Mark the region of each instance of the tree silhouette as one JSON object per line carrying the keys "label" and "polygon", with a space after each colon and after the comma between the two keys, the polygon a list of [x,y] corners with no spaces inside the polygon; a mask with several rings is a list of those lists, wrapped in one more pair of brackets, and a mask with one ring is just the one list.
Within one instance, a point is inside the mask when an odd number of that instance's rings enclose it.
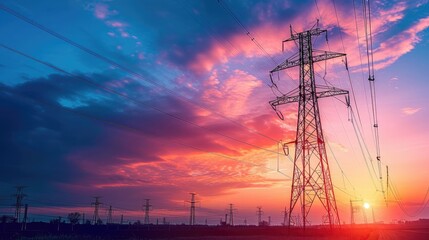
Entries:
{"label": "tree silhouette", "polygon": [[72,212],[74,213],[69,213],[67,217],[72,226],[72,232],[73,230],[74,225],[78,223],[80,219],[81,215],[81,214],[77,212]]}

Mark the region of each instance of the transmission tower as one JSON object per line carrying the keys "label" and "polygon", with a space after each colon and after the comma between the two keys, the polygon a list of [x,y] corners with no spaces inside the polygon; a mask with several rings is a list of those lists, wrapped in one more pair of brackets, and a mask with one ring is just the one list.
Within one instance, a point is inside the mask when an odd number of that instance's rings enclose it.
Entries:
{"label": "transmission tower", "polygon": [[150,204],[150,199],[145,199],[145,204],[143,206],[145,213],[144,220],[144,224],[149,224],[150,222],[149,216],[150,208],[153,206],[151,205]]}
{"label": "transmission tower", "polygon": [[[352,225],[355,224],[356,219],[355,218],[355,214],[359,212],[362,212],[365,224],[367,222],[366,217],[364,212],[362,208],[363,202],[363,200],[359,199],[355,200],[350,200],[350,204],[351,218],[351,223]],[[352,203],[359,203],[358,206],[356,206]]]}
{"label": "transmission tower", "polygon": [[22,223],[23,221],[22,227],[21,225],[21,230],[26,230],[27,223],[28,219],[28,204],[25,204],[24,213],[24,217]]}
{"label": "transmission tower", "polygon": [[112,211],[113,213],[112,207],[110,204],[108,211],[107,225],[108,224],[112,224],[113,222]]}
{"label": "transmission tower", "polygon": [[21,211],[23,204],[23,200],[26,195],[23,192],[25,186],[16,186],[17,191],[15,192],[17,193],[12,196],[16,197],[16,200],[14,205],[15,209],[15,219],[18,221],[16,222],[20,222],[21,215]]}
{"label": "transmission tower", "polygon": [[[227,209],[229,212],[229,225],[232,226],[234,225],[234,219],[233,214],[234,216],[234,211],[238,210],[233,208],[233,204],[229,204],[229,208]],[[228,219],[225,219],[225,223],[226,221]]]}
{"label": "transmission tower", "polygon": [[190,193],[191,197],[191,200],[187,202],[190,203],[190,220],[189,224],[191,225],[195,225],[195,203],[196,205],[195,197],[196,193]]}
{"label": "transmission tower", "polygon": [[98,224],[100,219],[99,214],[99,207],[102,203],[99,201],[101,197],[97,196],[95,197],[93,198],[95,198],[95,202],[94,202],[90,204],[94,206],[93,222],[94,224]]}
{"label": "transmission tower", "polygon": [[263,215],[262,207],[260,206],[257,207],[258,211],[257,209],[258,221],[258,225],[261,225],[262,223],[262,213]]}
{"label": "transmission tower", "polygon": [[345,94],[347,103],[349,102],[348,97],[348,91],[332,87],[316,85],[315,80],[314,68],[313,63],[339,57],[346,56],[342,53],[313,50],[312,36],[317,36],[323,33],[327,34],[327,30],[322,30],[317,27],[300,33],[294,33],[291,26],[291,37],[282,43],[293,41],[299,46],[299,52],[286,60],[269,72],[271,79],[273,73],[290,68],[299,66],[299,87],[269,102],[272,107],[276,112],[280,119],[284,119],[283,115],[277,108],[278,106],[295,102],[299,102],[295,147],[294,165],[289,214],[289,226],[292,220],[291,217],[297,204],[300,205],[300,210],[304,229],[309,222],[308,215],[313,204],[316,198],[320,201],[326,212],[326,219],[331,228],[336,224],[340,224],[338,212],[329,167],[326,151],[319,111],[318,99],[321,98]]}
{"label": "transmission tower", "polygon": [[282,225],[285,226],[286,226],[286,225],[288,221],[287,222],[288,218],[288,211],[286,205],[285,208],[283,212],[282,211],[283,215],[283,221]]}

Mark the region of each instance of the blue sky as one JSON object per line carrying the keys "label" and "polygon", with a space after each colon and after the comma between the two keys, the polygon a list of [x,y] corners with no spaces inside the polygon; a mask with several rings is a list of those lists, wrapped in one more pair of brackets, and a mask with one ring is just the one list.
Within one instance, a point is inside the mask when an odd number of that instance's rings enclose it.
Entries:
{"label": "blue sky", "polygon": [[[265,206],[265,217],[271,216],[276,225],[282,220],[281,212],[289,202],[292,165],[286,157],[280,156],[280,167],[287,176],[277,173],[277,144],[274,140],[291,141],[295,136],[296,106],[282,107],[285,121],[279,120],[268,104],[276,96],[269,87],[269,70],[297,51],[293,43],[286,44],[284,53],[280,42],[290,37],[289,25],[299,32],[313,27],[318,18],[321,27],[329,31],[328,45],[322,36],[315,41],[317,48],[346,53],[357,104],[362,116],[364,136],[371,155],[375,152],[371,128],[362,8],[358,1],[183,1],[3,1],[1,5],[68,39],[68,43],[14,16],[3,9],[0,13],[1,47],[0,62],[1,160],[0,181],[2,214],[11,213],[12,194],[16,185],[25,185],[28,204],[35,207],[34,216],[65,214],[76,209],[90,215],[92,196],[103,196],[104,205],[112,205],[133,220],[141,219],[141,205],[146,197],[153,199],[153,217],[171,217],[172,222],[186,221],[188,209],[183,204],[189,197],[189,192],[196,192],[201,204],[197,218],[200,222],[207,218],[210,224],[216,224],[230,202],[238,207],[238,221],[256,222],[256,205]],[[392,178],[409,212],[418,211],[418,204],[425,196],[428,181],[422,166],[426,166],[427,121],[429,114],[427,108],[429,86],[425,72],[429,41],[429,9],[427,1],[371,1],[376,85],[383,165],[390,165]],[[344,105],[336,100],[322,100],[321,105],[325,135],[334,153],[329,152],[333,181],[342,191],[337,191],[340,214],[345,221],[349,220],[348,203],[350,198],[362,198],[372,203],[379,218],[387,222],[393,219],[429,217],[427,210],[416,216],[408,216],[395,205],[395,198],[387,209],[378,188],[372,184]],[[340,88],[352,90],[342,58],[316,65],[318,83],[323,83],[323,75],[332,84]],[[297,86],[297,69],[290,69],[277,80],[280,90],[286,92]],[[350,180],[346,184],[339,165]],[[320,220],[316,213],[313,217],[315,224]],[[44,62],[30,60],[29,56]]]}

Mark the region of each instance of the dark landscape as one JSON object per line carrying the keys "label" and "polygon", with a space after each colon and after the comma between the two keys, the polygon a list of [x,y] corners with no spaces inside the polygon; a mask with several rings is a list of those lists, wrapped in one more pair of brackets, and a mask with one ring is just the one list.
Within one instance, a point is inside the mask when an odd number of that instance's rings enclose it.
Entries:
{"label": "dark landscape", "polygon": [[30,223],[26,224],[26,229],[22,230],[24,224],[18,223],[0,223],[1,229],[0,239],[125,239],[184,239],[201,239],[214,240],[221,239],[225,240],[246,239],[266,239],[270,240],[285,239],[297,240],[300,239],[323,239],[356,240],[396,239],[425,240],[429,238],[429,223],[428,219],[400,224],[392,224],[346,225],[330,230],[328,226],[313,226],[306,229],[283,226],[218,226],[196,225],[192,226],[186,225],[139,225],[135,224],[125,225],[116,224],[104,225],[77,224],[73,226],[67,223]]}

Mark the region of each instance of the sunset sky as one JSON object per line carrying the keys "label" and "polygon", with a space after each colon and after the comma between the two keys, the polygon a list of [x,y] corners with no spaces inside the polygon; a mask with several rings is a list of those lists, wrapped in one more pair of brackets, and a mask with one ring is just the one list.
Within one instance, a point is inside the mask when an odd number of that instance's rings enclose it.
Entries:
{"label": "sunset sky", "polygon": [[[88,219],[92,217],[94,196],[101,196],[102,208],[99,213],[104,222],[107,217],[107,208],[112,205],[116,223],[122,213],[127,221],[143,220],[143,199],[152,199],[151,223],[164,218],[171,223],[188,223],[190,192],[195,192],[197,200],[196,221],[200,223],[218,224],[231,202],[235,205],[235,224],[257,224],[256,206],[262,206],[265,221],[270,215],[273,225],[283,222],[282,210],[289,205],[294,149],[293,145],[289,146],[291,154],[287,158],[277,142],[289,142],[295,139],[297,104],[281,106],[285,121],[279,119],[267,102],[298,86],[298,68],[292,68],[274,77],[279,90],[270,89],[269,71],[298,51],[294,42],[285,43],[282,53],[282,41],[290,37],[290,24],[297,33],[309,29],[319,20],[319,27],[328,30],[328,43],[323,35],[315,39],[314,48],[346,53],[350,79],[344,63],[345,57],[316,63],[316,83],[353,91],[351,97],[354,114],[359,113],[365,145],[360,147],[349,110],[344,103],[344,97],[320,99],[321,118],[341,222],[350,223],[350,200],[361,199],[372,207],[376,221],[429,218],[429,210],[421,207],[428,201],[429,85],[427,76],[429,49],[429,2],[425,0],[401,1],[370,1],[373,39],[376,95],[384,189],[386,186],[386,164],[389,168],[391,187],[396,189],[396,196],[389,190],[386,205],[378,178],[375,143],[373,135],[370,93],[369,89],[362,1],[305,0],[295,1],[141,0],[66,0],[62,1],[0,0],[0,215],[13,214],[15,186],[26,186],[24,202],[29,204],[30,219],[46,220],[72,212],[84,212]],[[322,213],[317,204],[310,215],[312,224],[320,224]],[[356,222],[363,222],[360,213]]]}

